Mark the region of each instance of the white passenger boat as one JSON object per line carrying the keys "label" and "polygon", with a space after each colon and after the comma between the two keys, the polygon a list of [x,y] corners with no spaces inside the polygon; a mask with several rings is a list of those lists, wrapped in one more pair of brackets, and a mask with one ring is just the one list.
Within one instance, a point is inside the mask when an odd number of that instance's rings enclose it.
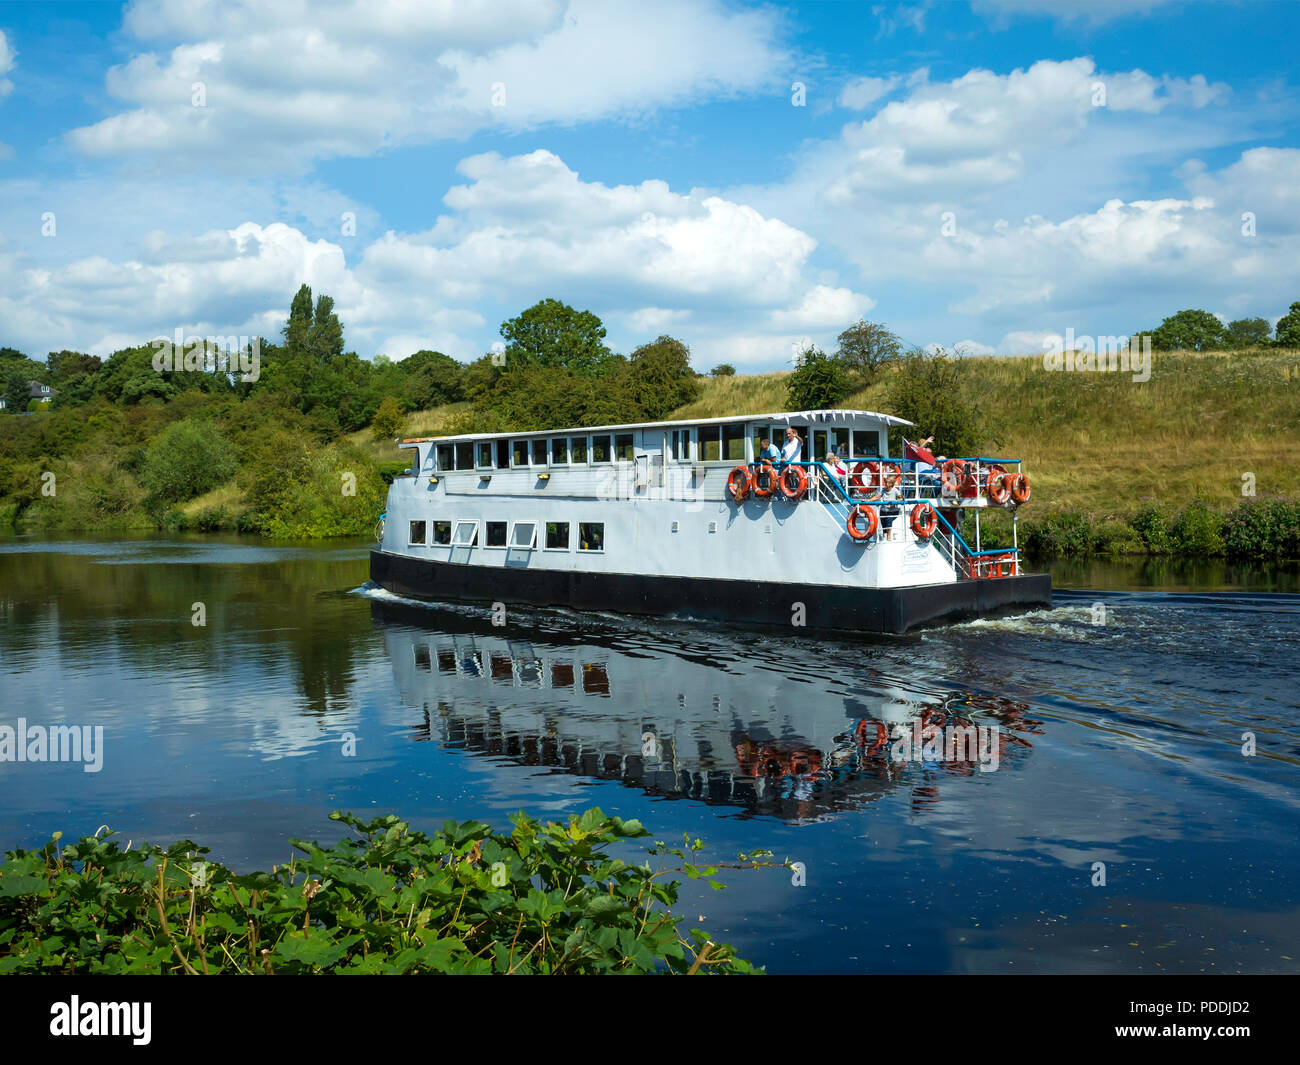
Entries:
{"label": "white passenger boat", "polygon": [[[1022,572],[1015,521],[1030,489],[1019,460],[972,457],[947,459],[940,469],[912,459],[890,459],[890,432],[912,424],[892,416],[856,409],[814,411],[594,427],[521,434],[471,434],[398,441],[415,454],[410,469],[393,483],[371,567],[371,580],[396,594],[431,600],[537,605],[828,629],[899,633],[944,621],[1051,605],[1050,578]],[[1012,517],[1013,547],[981,550],[977,517],[987,507],[1007,507]],[[759,444],[764,437],[780,446],[791,427],[803,441],[797,461],[764,461]],[[960,517],[972,508],[977,516],[973,546],[962,537]],[[844,476],[818,460],[833,452],[844,457]]]}

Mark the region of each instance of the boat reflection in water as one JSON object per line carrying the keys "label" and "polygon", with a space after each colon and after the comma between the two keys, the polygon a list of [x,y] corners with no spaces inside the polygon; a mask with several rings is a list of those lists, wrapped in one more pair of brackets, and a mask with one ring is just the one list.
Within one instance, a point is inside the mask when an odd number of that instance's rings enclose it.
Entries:
{"label": "boat reflection in water", "polygon": [[964,692],[909,692],[864,667],[839,681],[846,691],[830,690],[794,653],[787,664],[777,655],[725,663],[692,645],[674,645],[647,631],[635,636],[583,632],[579,643],[571,633],[518,625],[495,629],[486,614],[439,610],[374,600],[371,615],[384,634],[401,701],[423,714],[414,736],[511,762],[625,784],[659,797],[689,799],[795,822],[816,819],[869,803],[897,788],[909,789],[911,805],[922,811],[939,803],[944,780],[1008,772],[1029,753],[1041,723],[1029,718],[1027,704]]}

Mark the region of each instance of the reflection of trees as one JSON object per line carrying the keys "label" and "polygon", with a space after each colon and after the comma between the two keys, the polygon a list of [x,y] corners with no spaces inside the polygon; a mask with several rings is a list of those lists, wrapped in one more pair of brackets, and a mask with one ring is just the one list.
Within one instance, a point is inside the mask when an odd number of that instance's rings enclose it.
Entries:
{"label": "reflection of trees", "polygon": [[[205,537],[189,546],[182,539],[117,541],[98,554],[53,549],[0,553],[0,599],[5,619],[0,656],[9,671],[49,667],[51,645],[67,664],[102,662],[141,673],[175,674],[183,671],[194,685],[218,692],[223,679],[250,669],[288,670],[309,711],[321,714],[348,698],[360,641],[374,638],[357,624],[356,601],[330,593],[354,588],[366,580],[366,559],[339,559],[337,545],[318,551],[297,547],[280,553],[264,544],[241,541],[264,560],[245,561],[232,549],[229,561],[211,559],[209,552],[234,539]],[[192,624],[194,603],[204,603],[206,625]]]}

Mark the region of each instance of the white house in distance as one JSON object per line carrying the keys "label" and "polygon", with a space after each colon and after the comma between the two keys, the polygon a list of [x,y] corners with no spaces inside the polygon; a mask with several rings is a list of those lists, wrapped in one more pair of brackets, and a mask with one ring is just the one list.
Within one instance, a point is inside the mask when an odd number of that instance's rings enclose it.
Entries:
{"label": "white house in distance", "polygon": [[[36,399],[45,402],[51,401],[58,395],[58,390],[50,386],[34,380],[29,380],[28,384],[29,392],[29,400]],[[4,396],[0,393],[0,410],[7,409],[7,402]]]}

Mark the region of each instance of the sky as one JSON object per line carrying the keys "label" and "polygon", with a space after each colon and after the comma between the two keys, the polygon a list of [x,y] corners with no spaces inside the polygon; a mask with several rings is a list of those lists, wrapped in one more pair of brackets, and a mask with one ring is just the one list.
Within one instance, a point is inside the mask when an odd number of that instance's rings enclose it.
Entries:
{"label": "sky", "polygon": [[980,353],[1039,353],[1053,336],[1125,336],[1185,307],[1276,321],[1300,295],[1300,107],[1291,60],[1300,39],[1300,4],[1292,0],[922,0],[910,3],[742,3],[719,0],[157,0],[0,3],[0,342],[38,358],[65,348],[101,354],[173,334],[277,337],[299,284],[334,297],[350,351],[399,359],[429,347],[468,362],[500,344],[500,323],[548,296],[601,316],[612,348],[625,353],[665,332],[688,343],[697,370],[728,362],[744,373],[784,369],[809,342],[833,351],[838,333],[859,318],[885,323],[908,342]]}

